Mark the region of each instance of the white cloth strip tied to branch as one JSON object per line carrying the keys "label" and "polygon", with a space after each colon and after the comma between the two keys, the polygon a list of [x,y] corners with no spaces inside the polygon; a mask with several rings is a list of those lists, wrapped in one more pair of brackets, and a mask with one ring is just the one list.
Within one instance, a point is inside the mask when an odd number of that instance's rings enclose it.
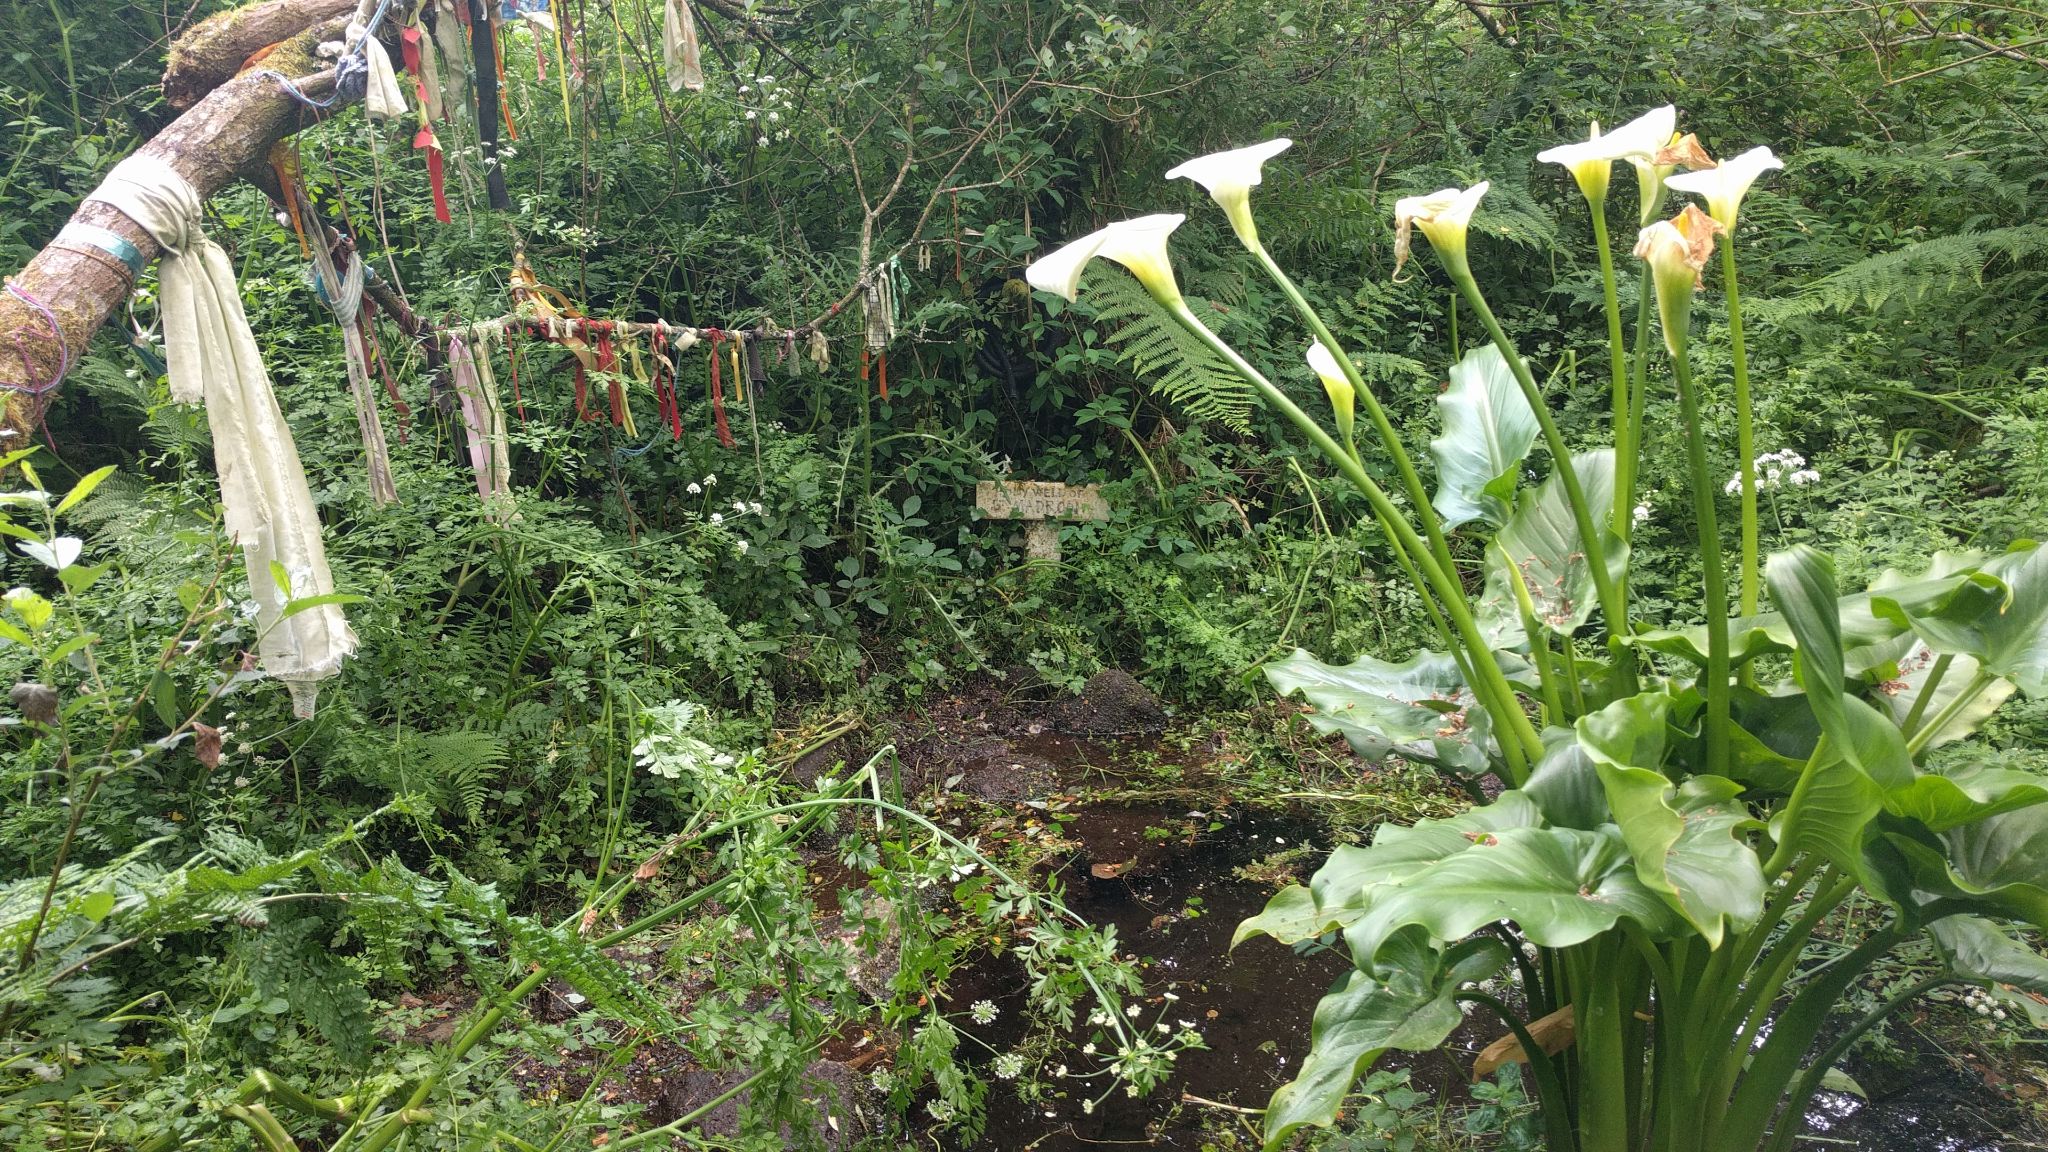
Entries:
{"label": "white cloth strip tied to branch", "polygon": [[692,91],[700,91],[706,86],[701,65],[701,51],[694,15],[688,0],[666,0],[663,40],[668,84],[672,92],[686,88]]}
{"label": "white cloth strip tied to branch", "polygon": [[[362,293],[367,272],[361,258],[351,255],[347,274],[338,274],[325,243],[326,229],[321,226],[312,245],[318,292],[334,313],[342,331],[347,372],[369,476],[369,487],[374,503],[380,507],[395,504],[398,500],[391,468],[388,445],[377,402],[376,388],[369,375],[368,351],[360,322]],[[300,212],[306,219],[317,220],[310,202],[300,195]]]}
{"label": "white cloth strip tied to branch", "polygon": [[456,332],[449,333],[448,352],[452,383],[459,401],[467,439],[468,452],[480,496],[492,518],[502,523],[511,511],[507,431],[494,377],[489,366],[488,329],[471,328],[472,343]]}
{"label": "white cloth strip tied to branch", "polygon": [[345,34],[346,52],[361,43],[367,68],[367,82],[364,96],[366,112],[374,120],[384,120],[404,117],[408,111],[402,88],[397,79],[387,51],[381,42],[369,34],[363,14],[359,13],[357,18],[348,25]]}
{"label": "white cloth strip tied to branch", "polygon": [[159,292],[171,394],[178,402],[204,402],[211,432],[227,531],[242,551],[257,611],[259,667],[291,688],[295,715],[313,715],[319,681],[334,675],[358,643],[339,606],[326,603],[285,616],[286,603],[333,593],[319,522],[302,466],[245,314],[227,255],[201,231],[203,201],[193,185],[159,158],[139,153],[119,163],[88,199],[110,204],[148,231],[163,248]]}

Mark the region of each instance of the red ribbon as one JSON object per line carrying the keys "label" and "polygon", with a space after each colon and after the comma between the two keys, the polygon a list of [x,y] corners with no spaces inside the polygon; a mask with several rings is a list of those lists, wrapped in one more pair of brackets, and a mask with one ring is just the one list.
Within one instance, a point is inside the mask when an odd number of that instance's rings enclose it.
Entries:
{"label": "red ribbon", "polygon": [[724,402],[718,346],[724,335],[719,329],[708,329],[705,334],[709,337],[711,398],[716,432],[721,445],[728,449],[736,448],[736,443],[731,433]]}
{"label": "red ribbon", "polygon": [[414,142],[415,149],[424,149],[427,154],[427,164],[435,218],[442,224],[452,223],[452,218],[445,192],[445,173],[442,154],[434,133],[428,128],[422,127],[416,135]]}

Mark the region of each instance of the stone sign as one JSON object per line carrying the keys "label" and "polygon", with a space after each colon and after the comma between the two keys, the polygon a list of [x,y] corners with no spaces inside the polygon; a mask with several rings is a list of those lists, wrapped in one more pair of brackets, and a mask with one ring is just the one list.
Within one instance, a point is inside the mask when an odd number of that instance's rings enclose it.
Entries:
{"label": "stone sign", "polygon": [[1054,482],[1022,481],[982,481],[977,486],[977,506],[988,518],[1026,521],[1026,556],[1028,560],[1056,562],[1060,559],[1057,520],[1108,520],[1109,507],[1096,485],[1072,486]]}

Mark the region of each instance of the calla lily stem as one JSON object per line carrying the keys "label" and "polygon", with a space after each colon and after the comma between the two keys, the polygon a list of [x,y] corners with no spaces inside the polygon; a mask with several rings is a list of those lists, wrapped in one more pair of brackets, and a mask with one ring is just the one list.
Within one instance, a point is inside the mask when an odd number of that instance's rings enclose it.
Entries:
{"label": "calla lily stem", "polygon": [[1472,667],[1474,691],[1488,712],[1504,725],[1499,741],[1513,782],[1518,787],[1527,777],[1529,761],[1543,754],[1542,744],[1473,617],[1453,570],[1445,570],[1382,488],[1336,440],[1255,367],[1205,325],[1183,303],[1162,302],[1184,327],[1224,359],[1331,460],[1367,499],[1435,591],[1462,641]]}
{"label": "calla lily stem", "polygon": [[1695,517],[1700,538],[1708,653],[1705,673],[1707,772],[1726,776],[1729,761],[1730,661],[1726,583],[1715,507],[1713,478],[1709,473],[1703,431],[1686,346],[1680,341],[1673,350],[1673,365],[1686,439]]}
{"label": "calla lily stem", "polygon": [[1627,614],[1606,559],[1606,549],[1572,462],[1573,458],[1528,367],[1511,342],[1484,297],[1466,261],[1461,257],[1442,261],[1507,362],[1538,422],[1571,508],[1602,611],[1607,621],[1612,669],[1623,695],[1634,694],[1636,681],[1632,650],[1626,644],[1629,628]]}
{"label": "calla lily stem", "polygon": [[1740,613],[1746,617],[1757,614],[1759,606],[1760,540],[1752,405],[1733,237],[1732,231],[1720,249],[1729,325],[1737,427],[1740,487],[1742,571],[1740,575]]}
{"label": "calla lily stem", "polygon": [[1404,490],[1415,509],[1438,564],[1452,571],[1454,563],[1438,518],[1420,476],[1383,407],[1363,380],[1354,363],[1292,280],[1270,255],[1262,243],[1253,248],[1254,254],[1269,276],[1289,299],[1314,336],[1330,353],[1361,401],[1401,479]]}
{"label": "calla lily stem", "polygon": [[[1613,435],[1618,481],[1625,466],[1632,478],[1636,449],[1630,438],[1630,387],[1626,348],[1617,293],[1615,269],[1605,209],[1605,201],[1589,200],[1592,223],[1601,271],[1604,307],[1610,346]],[[1629,540],[1633,505],[1630,487],[1616,482],[1612,512],[1612,529],[1619,539]]]}

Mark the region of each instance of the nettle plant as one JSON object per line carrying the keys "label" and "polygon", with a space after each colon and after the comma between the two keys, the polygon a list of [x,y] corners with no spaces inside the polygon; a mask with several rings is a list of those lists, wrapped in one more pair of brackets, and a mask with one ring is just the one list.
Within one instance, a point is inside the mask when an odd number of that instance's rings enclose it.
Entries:
{"label": "nettle plant", "polygon": [[[1320,730],[1343,733],[1362,754],[1425,758],[1467,778],[1495,773],[1508,790],[1454,818],[1381,828],[1370,846],[1338,848],[1306,886],[1289,886],[1236,934],[1348,949],[1353,965],[1317,1006],[1308,1058],[1264,1113],[1267,1146],[1335,1118],[1354,1081],[1385,1052],[1439,1046],[1472,1006],[1498,1014],[1528,1056],[1551,1151],[1791,1149],[1811,1094],[1855,1038],[1917,995],[1941,983],[1972,983],[2036,1012],[2014,989],[2048,990],[2048,962],[2008,932],[2007,917],[2048,926],[2048,781],[1962,747],[1928,767],[1930,749],[1965,737],[2011,693],[2048,694],[2048,552],[2027,541],[1998,556],[1949,554],[1845,596],[1825,555],[1803,546],[1760,558],[1751,400],[1732,248],[1720,247],[1734,380],[1728,396],[1706,396],[1688,361],[1691,303],[1719,236],[1733,232],[1750,183],[1779,162],[1764,148],[1716,165],[1663,107],[1612,133],[1541,154],[1571,170],[1590,207],[1604,287],[1612,394],[1612,446],[1570,452],[1533,373],[1495,317],[1467,262],[1467,226],[1488,185],[1401,200],[1396,209],[1398,262],[1418,227],[1492,340],[1452,367],[1434,442],[1435,496],[1348,355],[1260,242],[1248,195],[1286,139],[1202,158],[1167,173],[1203,184],[1314,337],[1306,357],[1333,402],[1333,435],[1202,323],[1180,297],[1166,247],[1179,215],[1117,223],[1048,255],[1029,270],[1032,285],[1073,300],[1085,265],[1100,256],[1126,267],[1168,313],[1237,372],[1362,492],[1428,609],[1442,647],[1396,664],[1369,656],[1334,666],[1300,652],[1265,669],[1277,689],[1306,696]],[[1696,624],[1632,617],[1629,561],[1655,302],[1687,449],[1701,586]],[[1643,299],[1626,341],[1605,211],[1612,165],[1623,159],[1639,173]],[[1902,943],[1926,933],[1946,967],[1815,1043],[1845,991]],[[1730,575],[1701,407],[1731,403],[1739,430],[1739,556]],[[1853,897],[1887,910],[1816,966],[1801,962],[1819,926]],[[1401,490],[1390,494],[1366,471],[1353,429],[1360,403]],[[1474,596],[1460,580],[1450,532],[1485,541],[1485,586]],[[1513,964],[1524,996],[1512,1005],[1476,987]],[[1523,461],[1540,438],[1551,460],[1548,479],[1524,488]],[[1670,190],[1698,193],[1707,203],[1660,220]]]}

